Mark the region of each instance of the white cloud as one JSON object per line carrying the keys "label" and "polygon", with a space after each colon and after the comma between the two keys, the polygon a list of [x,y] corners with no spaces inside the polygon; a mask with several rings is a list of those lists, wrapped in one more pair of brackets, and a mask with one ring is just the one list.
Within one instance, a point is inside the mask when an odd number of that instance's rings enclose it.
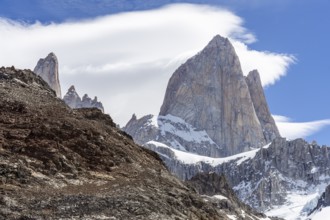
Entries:
{"label": "white cloud", "polygon": [[243,27],[243,20],[232,12],[221,8],[206,6],[186,4],[176,4],[154,10],[124,13],[87,20],[45,25],[38,23],[31,25],[19,23],[0,18],[0,65],[33,69],[39,58],[45,56],[52,51],[58,56],[60,67],[60,77],[63,95],[71,84],[75,84],[78,91],[98,96],[105,106],[106,112],[110,114],[118,124],[124,125],[134,112],[139,116],[150,113],[157,114],[163,100],[168,80],[175,69],[189,57],[201,50],[216,34],[228,37],[233,41],[236,51],[240,57],[244,74],[253,69],[259,69],[264,86],[273,83],[286,73],[287,67],[295,60],[290,55],[250,50],[246,45],[256,41],[256,36]]}
{"label": "white cloud", "polygon": [[324,120],[320,120],[308,122],[294,122],[289,118],[284,116],[274,115],[273,116],[275,121],[278,128],[280,132],[281,136],[285,137],[289,139],[304,138],[310,136],[319,131],[323,128],[330,125],[330,119]]}
{"label": "white cloud", "polygon": [[234,40],[233,44],[237,53],[240,58],[242,68],[245,75],[249,71],[254,69],[258,69],[261,79],[263,86],[272,85],[283,76],[285,76],[288,68],[289,68],[290,64],[294,63],[296,59],[293,55],[285,54],[279,54],[266,51],[260,51],[252,50],[248,49],[247,45],[241,42],[235,41]]}

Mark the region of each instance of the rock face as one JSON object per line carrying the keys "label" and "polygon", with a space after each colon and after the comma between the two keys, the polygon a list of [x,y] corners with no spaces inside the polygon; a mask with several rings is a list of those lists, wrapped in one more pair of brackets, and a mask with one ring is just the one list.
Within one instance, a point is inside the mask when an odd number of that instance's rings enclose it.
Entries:
{"label": "rock face", "polygon": [[280,134],[273,118],[269,110],[267,102],[265,97],[263,88],[261,82],[259,72],[256,70],[252,70],[245,79],[248,86],[250,95],[252,100],[255,111],[261,125],[263,131],[264,137],[267,143],[271,142],[271,141],[277,137],[280,137]]}
{"label": "rock face", "polygon": [[160,115],[165,116],[169,114],[181,118],[194,127],[201,130],[205,130],[209,136],[220,148],[212,155],[207,155],[212,157],[227,156],[246,151],[252,148],[257,148],[262,146],[266,143],[262,129],[254,108],[247,84],[243,76],[239,60],[232,45],[228,39],[223,38],[218,35],[212,39],[208,45],[199,53],[177,69],[172,76],[168,84],[163,104],[160,111]]}
{"label": "rock face", "polygon": [[[259,149],[226,158],[220,158],[218,163],[214,157],[207,160],[204,156],[190,161],[183,161],[181,156],[170,148],[155,142],[144,146],[157,152],[166,164],[170,171],[182,179],[188,180],[192,178],[200,172],[214,172],[220,174],[224,174],[240,199],[247,204],[260,211],[269,211],[274,208],[279,208],[282,206],[290,206],[295,207],[295,200],[291,201],[290,198],[305,197],[317,194],[325,184],[330,184],[330,172],[328,168],[330,165],[330,148],[325,146],[319,146],[314,143],[310,144],[303,140],[299,139],[292,141],[287,141],[283,138],[276,138],[271,144]],[[297,218],[301,214],[297,210]],[[197,155],[189,155],[193,158]]]}
{"label": "rock face", "polygon": [[97,108],[104,112],[103,104],[97,100],[97,98],[96,96],[93,100],[86,94],[84,95],[82,99],[80,97],[76,91],[74,86],[72,85],[68,90],[68,91],[63,98],[63,101],[70,107],[74,109],[77,108]]}
{"label": "rock face", "polygon": [[61,98],[61,90],[59,78],[58,67],[58,62],[57,58],[54,53],[50,53],[46,58],[42,59],[39,60],[34,70],[35,73],[43,78],[48,84],[56,93],[56,97]]}
{"label": "rock face", "polygon": [[[240,201],[231,187],[228,183],[224,175],[219,175],[213,172],[208,173],[199,173],[191,178],[190,180],[185,182],[187,185],[197,191],[199,194],[204,196],[205,200],[209,200],[217,204],[217,207],[230,210],[236,214],[232,218],[238,219],[240,218],[248,220],[253,219],[257,217],[261,219],[266,219],[266,216],[255,211],[250,207]],[[251,216],[245,213],[249,213],[254,214]]]}
{"label": "rock face", "polygon": [[[316,207],[309,213],[309,216],[312,217],[313,220],[313,216],[317,215],[321,215],[319,214],[322,213],[322,209],[328,207],[329,209],[330,205],[330,185],[328,185],[325,190],[325,192],[323,192],[319,199],[318,199]],[[320,217],[316,219],[321,219]],[[325,216],[324,213],[323,216]]]}
{"label": "rock face", "polygon": [[182,220],[187,219],[229,219],[234,213],[227,209],[219,209],[212,203],[206,201],[168,172],[157,154],[135,144],[129,135],[117,129],[109,115],[105,115],[99,109],[71,109],[60,99],[56,98],[55,93],[41,77],[37,76],[31,71],[12,68],[0,68],[0,170],[1,174],[0,185],[0,219],[161,219],[169,220],[174,219]]}

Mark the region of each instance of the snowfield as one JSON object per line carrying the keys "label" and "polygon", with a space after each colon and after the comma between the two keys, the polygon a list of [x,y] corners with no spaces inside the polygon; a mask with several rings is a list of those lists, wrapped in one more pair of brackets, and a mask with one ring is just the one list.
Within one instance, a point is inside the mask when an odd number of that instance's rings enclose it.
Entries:
{"label": "snowfield", "polygon": [[[260,149],[257,149],[245,152],[231,156],[227,157],[219,158],[215,158],[204,156],[202,156],[188,152],[185,152],[180,150],[174,149],[162,143],[155,141],[150,141],[145,144],[148,145],[153,145],[157,147],[161,147],[170,149],[175,155],[177,160],[178,160],[185,164],[195,164],[201,162],[203,162],[209,164],[213,166],[217,166],[223,163],[236,160],[237,165],[239,165],[245,161],[249,159],[254,158],[256,154]],[[267,148],[271,145],[269,143],[262,148]]]}

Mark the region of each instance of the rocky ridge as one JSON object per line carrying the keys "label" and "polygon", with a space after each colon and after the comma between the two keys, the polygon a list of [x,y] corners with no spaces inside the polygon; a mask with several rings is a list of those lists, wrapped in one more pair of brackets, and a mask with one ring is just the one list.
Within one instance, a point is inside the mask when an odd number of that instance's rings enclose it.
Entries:
{"label": "rocky ridge", "polygon": [[[239,199],[252,207],[269,215],[273,216],[276,211],[287,207],[291,207],[297,210],[293,219],[300,217],[306,217],[313,207],[303,207],[317,199],[319,192],[323,191],[330,181],[330,173],[328,168],[330,163],[329,147],[323,146],[319,146],[315,143],[310,144],[301,139],[288,141],[283,138],[277,138],[270,144],[259,149],[225,158],[209,158],[193,155],[183,155],[177,151],[161,143],[153,141],[144,146],[158,153],[171,172],[175,174],[181,179],[189,180],[201,172],[213,172],[225,175],[229,183],[233,188]],[[298,198],[302,202],[299,207],[292,198]],[[279,217],[285,217],[286,213]],[[286,212],[292,212],[290,209]]]}
{"label": "rocky ridge", "polygon": [[[56,98],[55,92],[46,82],[29,70],[20,70],[1,67],[0,72],[0,146],[0,171],[1,175],[0,186],[0,219],[177,219],[230,219],[238,210],[219,209],[215,203],[207,202],[191,189],[170,174],[157,154],[135,144],[129,135],[117,129],[109,115],[105,115],[99,109],[71,109],[60,99]],[[252,219],[264,219],[258,217]]]}
{"label": "rocky ridge", "polygon": [[61,98],[61,90],[59,78],[58,65],[58,60],[55,54],[54,53],[50,53],[46,58],[39,59],[39,60],[35,68],[34,67],[34,72],[38,75],[42,77],[55,92],[57,97]]}
{"label": "rocky ridge", "polygon": [[[176,70],[169,82],[164,101],[159,116],[148,115],[138,119],[134,115],[123,129],[129,134],[141,145],[158,153],[170,171],[183,180],[188,180],[200,172],[213,172],[225,175],[240,199],[259,211],[265,211],[271,215],[280,213],[283,217],[288,213],[292,214],[292,209],[296,210],[293,219],[305,216],[312,210],[304,206],[316,199],[319,192],[324,190],[330,182],[328,146],[319,146],[315,143],[310,144],[301,139],[291,141],[281,138],[275,122],[270,113],[263,91],[259,74],[257,70],[251,71],[246,78],[242,76],[238,59],[232,47],[227,39],[216,36],[207,47]],[[251,136],[243,132],[247,127],[252,134],[255,130],[255,139],[250,142]],[[224,138],[222,142],[213,138],[219,134]],[[221,125],[221,121],[226,121],[225,125]],[[228,143],[224,137],[230,137]],[[228,144],[234,149],[228,149]],[[236,147],[230,143],[239,145]]]}
{"label": "rocky ridge", "polygon": [[80,97],[76,91],[74,86],[72,85],[68,90],[68,91],[63,98],[63,101],[70,107],[74,109],[77,108],[97,108],[104,112],[104,108],[102,103],[98,101],[97,97],[95,95],[94,99],[92,99],[86,94],[84,95],[82,99]]}

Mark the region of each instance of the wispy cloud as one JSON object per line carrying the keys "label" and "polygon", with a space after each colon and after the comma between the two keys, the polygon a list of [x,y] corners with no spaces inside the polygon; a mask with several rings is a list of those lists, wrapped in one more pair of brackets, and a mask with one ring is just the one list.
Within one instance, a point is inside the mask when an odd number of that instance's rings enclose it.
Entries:
{"label": "wispy cloud", "polygon": [[157,114],[163,100],[168,80],[176,68],[188,58],[199,51],[217,34],[230,38],[240,58],[244,74],[253,69],[259,69],[264,86],[273,83],[286,73],[287,69],[294,60],[291,55],[251,50],[247,45],[257,41],[256,36],[244,27],[243,19],[239,17],[232,12],[222,8],[199,5],[183,4],[176,4],[154,10],[124,13],[96,18],[94,19],[45,25],[38,23],[32,25],[0,19],[0,65],[10,66],[14,65],[20,68],[29,68],[33,69],[38,59],[45,56],[52,51],[58,56],[60,67],[60,78],[62,85],[62,94],[73,83],[79,91],[95,94],[104,103],[106,112],[110,113],[116,122],[124,125],[134,112],[140,116],[150,113]]}
{"label": "wispy cloud", "polygon": [[330,119],[313,121],[307,122],[294,122],[289,118],[284,116],[274,115],[273,116],[275,121],[277,125],[280,132],[281,136],[291,139],[301,138],[305,138],[314,134],[319,131],[325,127],[330,125]]}

